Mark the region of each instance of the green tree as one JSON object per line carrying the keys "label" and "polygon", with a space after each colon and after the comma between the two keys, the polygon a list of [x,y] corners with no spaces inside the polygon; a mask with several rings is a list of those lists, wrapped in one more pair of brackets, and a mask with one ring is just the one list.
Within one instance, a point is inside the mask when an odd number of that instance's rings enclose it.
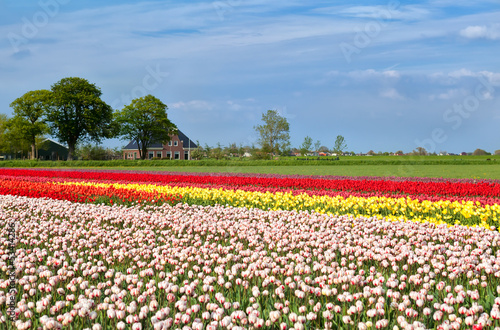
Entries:
{"label": "green tree", "polygon": [[[19,125],[15,125],[15,121],[11,119],[4,121],[4,125],[0,119],[0,125],[4,128],[0,127],[0,149],[3,149],[4,152],[12,155],[15,159],[24,157],[24,155],[27,155],[30,149],[30,145],[26,140],[22,138]],[[3,129],[3,135],[1,132]],[[37,141],[39,140],[37,137]]]}
{"label": "green tree", "polygon": [[320,140],[317,140],[314,145],[315,152],[319,153],[319,150],[321,146],[321,144]]}
{"label": "green tree", "polygon": [[211,157],[211,153],[212,147],[210,146],[206,143],[205,142],[205,147],[203,148],[207,158],[210,158]]}
{"label": "green tree", "polygon": [[120,111],[115,114],[116,123],[120,126],[119,135],[124,139],[131,140],[137,143],[140,158],[144,160],[146,158],[147,150],[152,144],[160,142],[165,143],[169,141],[171,134],[176,134],[177,128],[167,117],[167,106],[157,98],[151,95],[146,96],[132,100],[131,104],[126,106]]}
{"label": "green tree", "polygon": [[310,152],[312,145],[312,138],[308,136],[306,136],[301,146],[300,147],[300,151],[302,155],[302,156],[306,155]]}
{"label": "green tree", "polygon": [[[89,143],[87,143],[77,148],[75,153],[80,159],[85,160],[102,160],[106,159],[108,155],[110,156],[113,152],[112,150],[108,150],[103,147],[104,146],[97,145],[93,145]],[[110,158],[112,159],[112,157],[109,157]]]}
{"label": "green tree", "polygon": [[234,142],[230,144],[227,149],[227,153],[231,155],[233,157],[238,155],[238,147],[236,143]]}
{"label": "green tree", "polygon": [[240,158],[244,156],[245,152],[245,149],[241,143],[240,144],[238,148],[238,155]]}
{"label": "green tree", "polygon": [[3,114],[0,114],[0,153],[6,153],[8,150],[8,141],[6,137],[7,129],[7,125],[8,119],[7,115]]}
{"label": "green tree", "polygon": [[337,156],[341,155],[343,152],[343,151],[347,149],[347,145],[345,141],[345,139],[342,135],[338,135],[336,138],[332,152],[337,154]]}
{"label": "green tree", "polygon": [[473,155],[487,155],[490,154],[485,151],[486,150],[481,149],[477,148],[479,149],[476,149],[473,153]]}
{"label": "green tree", "polygon": [[265,124],[256,126],[254,128],[259,135],[258,143],[260,144],[263,152],[273,153],[277,153],[281,150],[285,150],[290,145],[289,124],[285,117],[280,116],[276,110],[268,110],[267,112],[262,114],[262,120]]}
{"label": "green tree", "polygon": [[225,156],[222,145],[221,145],[219,141],[217,144],[217,147],[211,149],[210,156],[212,158],[214,158],[218,160],[223,159]]}
{"label": "green tree", "polygon": [[44,120],[45,115],[50,109],[51,92],[47,90],[37,90],[25,93],[23,96],[16,99],[10,105],[14,110],[14,116],[11,120],[11,125],[17,126],[17,131],[20,135],[19,137],[30,143],[31,147],[31,159],[37,159],[36,138],[48,132],[48,128]]}
{"label": "green tree", "polygon": [[421,147],[417,147],[417,149],[413,150],[412,154],[415,155],[423,156],[427,156],[428,154],[427,150],[425,148]]}
{"label": "green tree", "polygon": [[322,146],[317,150],[320,152],[328,153],[329,151],[328,147],[324,146]]}
{"label": "green tree", "polygon": [[69,149],[68,156],[68,160],[72,160],[77,143],[81,141],[92,141],[99,143],[104,138],[110,138],[115,136],[117,131],[115,125],[113,125],[113,111],[111,107],[101,100],[102,91],[94,84],[89,83],[86,79],[75,77],[70,77],[62,79],[51,87],[52,93],[50,103],[50,109],[47,114],[47,119],[53,136],[57,137],[58,140],[67,144]]}
{"label": "green tree", "polygon": [[203,153],[203,148],[198,146],[197,148],[191,151],[191,158],[197,160],[203,158],[204,152]]}

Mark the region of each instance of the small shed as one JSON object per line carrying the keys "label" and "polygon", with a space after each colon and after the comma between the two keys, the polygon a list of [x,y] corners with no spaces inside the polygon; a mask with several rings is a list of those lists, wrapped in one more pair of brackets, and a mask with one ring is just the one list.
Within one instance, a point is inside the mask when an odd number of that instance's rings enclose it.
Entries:
{"label": "small shed", "polygon": [[38,158],[41,160],[67,160],[68,155],[69,151],[69,148],[51,139],[44,139],[40,144],[38,148]]}

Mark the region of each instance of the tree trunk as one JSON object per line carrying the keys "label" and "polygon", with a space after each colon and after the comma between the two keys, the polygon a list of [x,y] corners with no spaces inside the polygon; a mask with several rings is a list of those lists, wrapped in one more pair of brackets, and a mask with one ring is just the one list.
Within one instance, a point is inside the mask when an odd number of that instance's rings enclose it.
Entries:
{"label": "tree trunk", "polygon": [[68,143],[68,156],[67,160],[70,161],[74,160],[73,159],[73,157],[75,150],[75,144],[71,143],[72,144]]}
{"label": "tree trunk", "polygon": [[31,160],[33,160],[37,158],[36,155],[36,147],[34,143],[32,143],[31,146]]}

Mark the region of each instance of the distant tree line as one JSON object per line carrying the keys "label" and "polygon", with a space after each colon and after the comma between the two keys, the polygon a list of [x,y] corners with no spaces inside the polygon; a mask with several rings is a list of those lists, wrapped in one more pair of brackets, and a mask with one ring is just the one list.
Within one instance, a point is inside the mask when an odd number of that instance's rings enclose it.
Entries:
{"label": "distant tree line", "polygon": [[[141,160],[146,158],[147,150],[152,144],[158,142],[167,143],[172,135],[177,134],[177,127],[168,119],[167,112],[168,106],[152,95],[147,95],[133,100],[121,110],[114,110],[101,99],[101,90],[95,85],[82,78],[71,77],[62,79],[51,86],[50,90],[41,90],[29,91],[9,104],[14,114],[12,119],[0,113],[0,153],[8,153],[18,155],[30,155],[31,159],[37,159],[37,147],[45,135],[49,134],[69,147],[68,161],[75,158],[86,159],[112,159],[122,157],[120,148],[108,149],[99,146],[103,139],[119,137],[120,139],[136,142]],[[277,110],[269,110],[262,114],[262,123],[253,127],[257,135],[258,147],[232,143],[225,147],[218,143],[216,147],[198,145],[190,154],[193,159],[211,158],[218,159],[248,156],[258,159],[269,159],[276,156],[300,155],[304,156],[325,154],[338,156],[356,153],[347,151],[346,139],[341,135],[337,135],[330,148],[324,145],[318,140],[313,143],[312,137],[306,136],[302,144],[297,148],[292,148],[290,141],[290,126],[286,118],[280,115]],[[369,150],[368,155],[404,155],[401,150],[392,153]],[[409,154],[423,156],[429,154],[424,148],[418,147]],[[476,149],[473,155],[491,155],[484,150]],[[500,150],[496,150],[494,154],[500,154]]]}
{"label": "distant tree line", "polygon": [[148,95],[135,99],[121,110],[114,110],[101,99],[102,91],[96,86],[81,77],[64,78],[52,85],[50,90],[29,91],[9,104],[14,109],[14,115],[11,119],[3,115],[0,118],[0,152],[7,153],[17,153],[26,150],[29,145],[31,159],[37,158],[37,141],[46,134],[50,134],[69,147],[68,160],[72,160],[76,156],[77,146],[81,146],[81,153],[86,157],[102,157],[95,154],[111,152],[97,148],[88,147],[89,143],[99,144],[103,139],[116,137],[136,141],[141,159],[145,159],[146,154],[145,150],[153,143],[159,141],[168,142],[171,134],[175,134],[177,130],[176,126],[167,118],[167,106],[152,95]]}

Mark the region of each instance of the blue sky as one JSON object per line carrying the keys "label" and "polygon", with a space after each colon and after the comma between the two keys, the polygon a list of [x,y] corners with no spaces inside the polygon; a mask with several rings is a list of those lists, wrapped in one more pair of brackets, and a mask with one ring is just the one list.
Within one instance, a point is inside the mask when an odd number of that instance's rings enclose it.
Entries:
{"label": "blue sky", "polygon": [[[190,138],[210,145],[236,143],[246,145],[256,143],[257,137],[253,127],[261,123],[261,114],[269,109],[276,109],[289,120],[292,146],[299,146],[307,135],[331,149],[337,135],[344,135],[349,149],[356,152],[412,150],[421,145],[430,151],[471,152],[478,148],[493,152],[500,148],[500,15],[499,1],[449,0],[407,1],[358,1],[348,2],[277,0],[273,2],[258,0],[188,1],[152,1],[0,0],[0,113],[11,114],[10,102],[30,90],[46,89],[64,77],[83,77],[101,88],[104,100],[118,110],[135,98],[151,93],[169,106],[169,117]],[[125,145],[128,141],[110,140],[104,144],[112,147]]]}

